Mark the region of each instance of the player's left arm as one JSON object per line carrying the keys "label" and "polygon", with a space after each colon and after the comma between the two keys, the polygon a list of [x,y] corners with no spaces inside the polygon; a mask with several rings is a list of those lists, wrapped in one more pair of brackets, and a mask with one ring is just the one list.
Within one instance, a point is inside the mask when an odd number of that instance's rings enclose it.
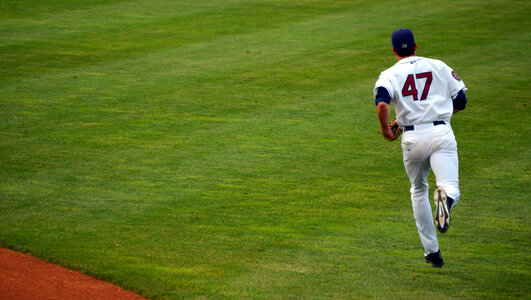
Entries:
{"label": "player's left arm", "polygon": [[390,126],[389,127],[390,111],[390,105],[384,102],[382,102],[377,105],[377,113],[379,118],[381,129],[382,134],[384,138],[390,141],[394,139],[394,135],[392,130]]}
{"label": "player's left arm", "polygon": [[377,110],[377,114],[379,119],[381,128],[381,132],[385,139],[389,140],[393,140],[394,136],[392,129],[389,125],[390,113],[390,106],[389,106],[391,98],[386,88],[380,86],[376,88],[375,102]]}

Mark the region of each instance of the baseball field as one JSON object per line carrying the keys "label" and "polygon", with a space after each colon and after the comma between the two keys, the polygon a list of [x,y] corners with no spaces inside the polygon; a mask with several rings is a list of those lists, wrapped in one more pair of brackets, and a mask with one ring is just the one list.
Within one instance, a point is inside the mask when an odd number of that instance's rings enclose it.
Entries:
{"label": "baseball field", "polygon": [[[0,246],[23,252],[118,285],[152,299],[529,299],[531,290],[530,168],[531,158],[530,118],[531,58],[531,1],[463,1],[187,0],[179,1],[163,0],[1,0],[0,5]],[[438,238],[446,265],[440,270],[426,264],[412,213],[408,180],[403,167],[400,143],[384,141],[380,134],[372,90],[379,73],[396,62],[391,50],[390,35],[396,28],[412,28],[418,45],[418,55],[441,59],[456,70],[467,86],[468,109],[454,116],[452,124],[459,146],[461,202],[452,212],[451,230]],[[430,194],[436,186],[430,175]]]}

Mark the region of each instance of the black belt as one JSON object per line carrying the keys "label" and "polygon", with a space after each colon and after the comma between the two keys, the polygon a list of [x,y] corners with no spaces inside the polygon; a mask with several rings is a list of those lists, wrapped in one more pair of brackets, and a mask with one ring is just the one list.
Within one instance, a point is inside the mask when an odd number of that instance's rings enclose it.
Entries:
{"label": "black belt", "polygon": [[[411,126],[405,126],[404,128],[404,132],[414,130],[414,125],[409,125]],[[446,124],[445,121],[434,121],[433,124],[435,126],[440,125],[444,125]]]}

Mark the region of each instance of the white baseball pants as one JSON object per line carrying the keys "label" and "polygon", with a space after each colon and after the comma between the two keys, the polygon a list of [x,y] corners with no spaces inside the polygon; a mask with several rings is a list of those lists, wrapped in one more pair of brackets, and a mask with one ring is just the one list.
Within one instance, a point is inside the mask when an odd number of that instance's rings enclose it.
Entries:
{"label": "white baseball pants", "polygon": [[434,125],[433,123],[414,125],[414,130],[403,132],[402,139],[403,159],[405,168],[411,183],[411,197],[414,217],[421,241],[426,254],[437,252],[439,248],[435,226],[429,198],[429,187],[427,180],[430,169],[433,169],[437,186],[442,188],[446,191],[447,195],[455,200],[452,206],[455,206],[460,197],[458,175],[458,159],[456,139],[449,123],[440,125]]}

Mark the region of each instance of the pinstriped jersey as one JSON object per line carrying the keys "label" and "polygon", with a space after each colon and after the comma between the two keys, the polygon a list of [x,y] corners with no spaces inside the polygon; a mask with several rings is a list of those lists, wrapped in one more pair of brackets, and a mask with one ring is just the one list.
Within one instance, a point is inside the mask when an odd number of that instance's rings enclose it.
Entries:
{"label": "pinstriped jersey", "polygon": [[423,124],[439,120],[449,122],[453,113],[453,100],[460,90],[466,91],[467,89],[458,75],[448,66],[443,62],[439,60],[415,56],[410,56],[399,61],[394,65],[381,73],[375,85],[374,92],[375,97],[379,86],[387,90],[391,98],[391,103],[394,105],[398,124],[402,127],[409,125]]}

